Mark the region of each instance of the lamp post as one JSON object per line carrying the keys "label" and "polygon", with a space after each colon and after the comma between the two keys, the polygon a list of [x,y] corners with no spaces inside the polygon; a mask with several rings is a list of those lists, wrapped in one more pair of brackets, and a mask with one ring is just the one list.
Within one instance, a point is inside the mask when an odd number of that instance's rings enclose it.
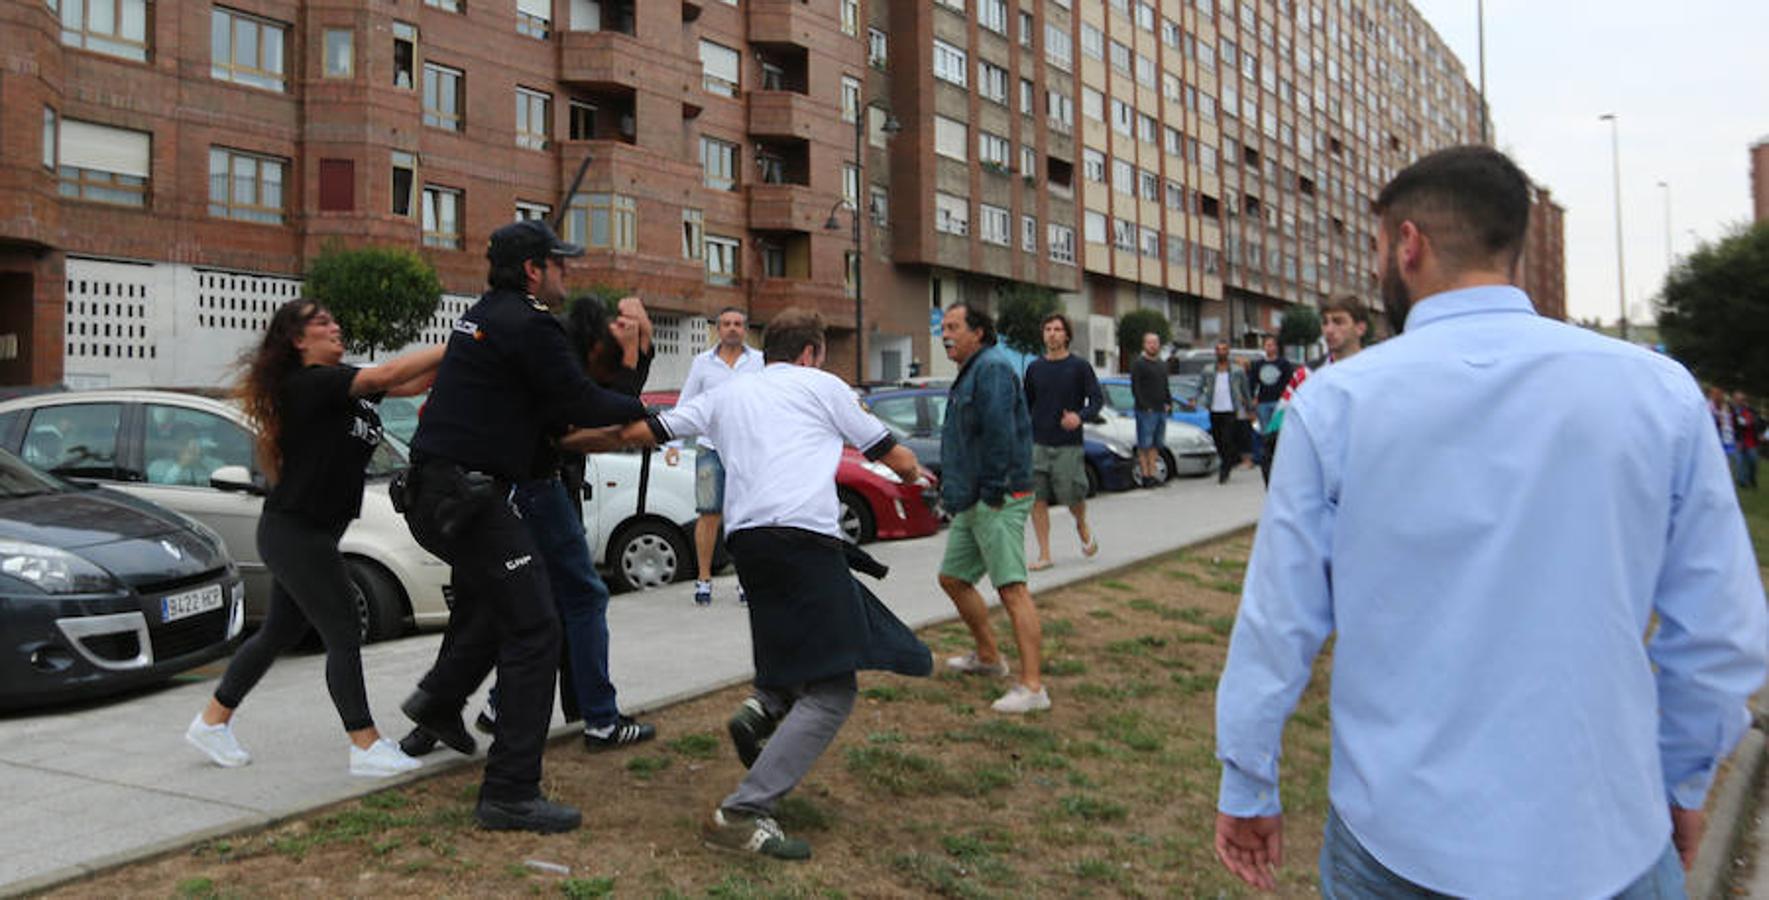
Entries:
{"label": "lamp post", "polygon": [[1666,262],[1667,274],[1672,267],[1674,262],[1671,193],[1671,187],[1668,181],[1658,181],[1658,187],[1664,191],[1664,213]]}
{"label": "lamp post", "polygon": [[[854,196],[851,203],[844,196],[833,205],[824,225],[825,230],[836,231],[842,226],[835,212],[844,204],[851,205],[852,221],[855,344],[855,367],[854,384],[859,385],[864,379],[863,303],[862,280],[863,265],[862,224],[863,215],[860,202],[865,183],[863,137],[866,122],[871,106],[856,102],[855,107],[854,134],[854,159],[855,171]],[[887,113],[880,132],[888,135],[901,131],[901,125],[895,117]]]}
{"label": "lamp post", "polygon": [[1618,293],[1620,308],[1619,330],[1621,339],[1626,341],[1628,337],[1628,319],[1625,286],[1624,250],[1622,218],[1621,183],[1619,165],[1619,136],[1618,119],[1615,114],[1607,113],[1600,116],[1600,121],[1610,122],[1612,134],[1612,155],[1614,186],[1617,261]]}

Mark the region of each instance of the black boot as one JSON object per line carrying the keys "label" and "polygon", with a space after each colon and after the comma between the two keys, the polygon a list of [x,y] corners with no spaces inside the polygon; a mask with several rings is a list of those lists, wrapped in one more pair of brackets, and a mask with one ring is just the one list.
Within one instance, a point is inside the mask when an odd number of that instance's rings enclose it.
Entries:
{"label": "black boot", "polygon": [[423,690],[419,688],[402,703],[401,709],[410,719],[448,747],[464,755],[474,755],[478,744],[461,721],[461,709],[459,703],[449,708]]}

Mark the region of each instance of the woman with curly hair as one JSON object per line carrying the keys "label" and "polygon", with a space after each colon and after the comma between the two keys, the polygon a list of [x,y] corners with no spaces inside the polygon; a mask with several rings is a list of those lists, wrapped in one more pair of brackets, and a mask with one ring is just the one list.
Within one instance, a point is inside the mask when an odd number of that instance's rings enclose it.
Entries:
{"label": "woman with curly hair", "polygon": [[413,395],[427,389],[443,356],[443,347],[413,352],[366,369],[340,363],[345,352],[339,327],[328,311],[314,301],[299,299],[285,303],[274,315],[260,344],[242,360],[244,373],[236,392],[257,431],[257,459],[271,486],[257,528],[257,549],[275,581],[268,611],[259,631],[236,652],[209,703],[187,728],[186,739],[222,767],[246,766],[251,757],[232,734],[231,721],[235,710],[279,654],[298,642],[311,625],[325,643],[327,687],[350,740],[349,769],[353,775],[389,776],[420,765],[379,735],[367,705],[360,651],[360,636],[351,583],[338,547],[345,528],[360,512],[366,465],[383,434],[375,405],[385,395]]}

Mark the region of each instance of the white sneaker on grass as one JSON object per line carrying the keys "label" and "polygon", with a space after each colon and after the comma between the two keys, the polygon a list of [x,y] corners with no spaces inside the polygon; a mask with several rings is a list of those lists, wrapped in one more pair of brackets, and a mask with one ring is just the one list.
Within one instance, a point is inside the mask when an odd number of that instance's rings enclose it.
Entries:
{"label": "white sneaker on grass", "polygon": [[992,704],[992,709],[999,713],[1022,714],[1032,712],[1050,710],[1051,703],[1047,690],[1042,688],[1035,692],[1020,684],[1015,684],[1009,691]]}
{"label": "white sneaker on grass", "polygon": [[422,767],[421,761],[406,754],[392,741],[383,738],[377,740],[366,749],[351,745],[349,753],[349,770],[351,775],[373,777],[389,777]]}
{"label": "white sneaker on grass", "polygon": [[958,672],[969,674],[989,675],[999,677],[1005,677],[1011,672],[1005,659],[1000,659],[994,663],[983,663],[975,652],[961,656],[949,657],[946,662],[948,668]]}
{"label": "white sneaker on grass", "polygon": [[250,763],[252,757],[239,743],[232,732],[230,723],[211,725],[204,723],[200,712],[192,721],[185,734],[185,741],[203,752],[217,765],[228,768],[242,767]]}

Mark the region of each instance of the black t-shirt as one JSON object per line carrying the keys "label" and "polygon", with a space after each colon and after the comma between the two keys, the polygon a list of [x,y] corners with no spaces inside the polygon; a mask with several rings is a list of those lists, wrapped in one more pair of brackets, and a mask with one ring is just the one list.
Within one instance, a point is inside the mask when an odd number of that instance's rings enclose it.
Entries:
{"label": "black t-shirt", "polygon": [[1294,369],[1294,364],[1286,358],[1281,356],[1276,359],[1259,359],[1248,365],[1248,375],[1257,403],[1274,403],[1280,400],[1283,392],[1288,385]]}
{"label": "black t-shirt", "polygon": [[1045,446],[1081,446],[1084,438],[1082,429],[1066,430],[1061,427],[1061,417],[1066,410],[1076,412],[1084,422],[1097,415],[1103,403],[1100,387],[1092,367],[1079,357],[1072,354],[1056,361],[1043,357],[1033,360],[1026,370],[1023,379],[1031,417],[1033,442]]}
{"label": "black t-shirt", "polygon": [[267,498],[264,509],[295,515],[323,528],[341,527],[360,514],[367,463],[382,438],[382,426],[372,398],[352,397],[349,392],[358,369],[348,365],[308,366],[286,377],[278,399],[281,422],[279,445],[282,456],[280,477]]}

